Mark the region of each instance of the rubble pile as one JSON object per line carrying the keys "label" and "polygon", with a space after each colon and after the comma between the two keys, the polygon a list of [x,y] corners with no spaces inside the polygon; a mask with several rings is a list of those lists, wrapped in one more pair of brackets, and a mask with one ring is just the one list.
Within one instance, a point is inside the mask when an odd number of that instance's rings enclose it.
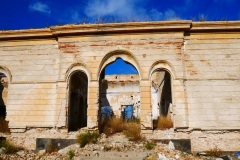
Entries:
{"label": "rubble pile", "polygon": [[[130,141],[121,133],[118,133],[111,136],[106,136],[105,134],[101,134],[96,144],[88,144],[82,148],[78,144],[74,144],[59,150],[53,150],[50,154],[46,149],[40,150],[36,150],[36,141],[34,141],[34,137],[43,137],[60,138],[64,139],[69,138],[76,138],[76,135],[83,131],[69,133],[65,133],[60,131],[48,130],[45,131],[41,130],[32,130],[27,132],[26,132],[20,136],[13,135],[6,137],[16,144],[22,146],[28,146],[14,154],[5,154],[5,148],[0,148],[0,160],[16,160],[14,159],[23,160],[27,159],[29,160],[33,160],[37,159],[42,160],[53,160],[60,159],[67,160],[71,159],[78,160],[97,160],[101,159],[108,160],[122,160],[127,159],[138,160],[216,160],[217,158],[212,157],[208,157],[204,154],[199,155],[195,155],[177,150],[173,147],[171,143],[167,144],[151,141],[146,136],[144,140],[136,142]],[[144,145],[148,142],[154,143],[153,149],[149,149]],[[222,160],[219,157],[218,160]]]}

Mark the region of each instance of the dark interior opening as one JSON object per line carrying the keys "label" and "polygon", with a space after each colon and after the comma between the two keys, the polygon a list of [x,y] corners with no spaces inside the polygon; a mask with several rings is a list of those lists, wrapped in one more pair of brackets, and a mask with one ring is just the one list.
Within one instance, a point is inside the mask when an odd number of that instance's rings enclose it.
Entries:
{"label": "dark interior opening", "polygon": [[6,79],[8,78],[2,73],[0,73],[0,119],[3,119],[3,121],[6,117],[6,105],[4,101],[4,98],[6,102],[7,96],[7,90],[6,92],[7,88],[7,84],[8,86]]}
{"label": "dark interior opening", "polygon": [[169,73],[170,72],[164,71],[164,80],[163,85],[162,92],[160,100],[160,112],[161,114],[159,115],[167,116],[168,114],[169,106],[171,102],[172,104],[172,99],[171,84],[171,77]]}
{"label": "dark interior opening", "polygon": [[73,73],[70,78],[70,82],[69,99],[68,119],[68,131],[76,131],[79,129],[87,126],[87,104],[88,84],[88,80],[87,76],[84,72],[78,71],[74,73]]}

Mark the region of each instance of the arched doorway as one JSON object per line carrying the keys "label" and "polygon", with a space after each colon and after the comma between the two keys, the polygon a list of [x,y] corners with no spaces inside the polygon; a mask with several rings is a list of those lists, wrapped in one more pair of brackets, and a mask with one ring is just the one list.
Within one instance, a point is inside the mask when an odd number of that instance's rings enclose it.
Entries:
{"label": "arched doorway", "polygon": [[0,72],[0,119],[5,119],[6,117],[6,107],[8,92],[8,80],[5,74]]}
{"label": "arched doorway", "polygon": [[88,78],[86,74],[84,72],[80,71],[75,71],[75,72],[71,74],[69,82],[69,98],[68,117],[68,131],[76,131],[79,129],[87,126],[87,106],[88,86]]}
{"label": "arched doorway", "polygon": [[126,61],[120,56],[115,57],[114,61],[111,61],[105,65],[100,74],[99,81],[99,121],[103,117],[110,116],[115,115],[113,116],[129,119],[135,118],[139,118],[140,114],[140,102],[139,75],[138,71],[135,66],[130,63]]}
{"label": "arched doorway", "polygon": [[170,128],[172,124],[172,93],[171,74],[166,70],[162,69],[158,69],[153,72],[151,77],[152,85],[152,113],[153,125],[153,129],[155,129],[161,127],[159,121],[160,119],[165,118],[165,120],[169,120],[169,123],[171,123]]}

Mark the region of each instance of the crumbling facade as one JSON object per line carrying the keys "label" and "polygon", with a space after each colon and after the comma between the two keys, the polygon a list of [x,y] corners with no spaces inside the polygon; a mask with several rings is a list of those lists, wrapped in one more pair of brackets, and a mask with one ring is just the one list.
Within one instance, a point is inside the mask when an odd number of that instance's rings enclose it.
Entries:
{"label": "crumbling facade", "polygon": [[[66,127],[70,131],[85,127],[93,128],[97,126],[102,103],[104,72],[105,67],[119,58],[133,65],[139,73],[134,79],[138,86],[133,92],[133,96],[139,104],[136,115],[141,119],[142,129],[153,129],[152,121],[161,114],[166,114],[171,105],[171,116],[174,122],[174,129],[191,130],[240,130],[240,34],[240,22],[203,22],[181,21],[167,21],[165,22],[153,22],[101,24],[91,24],[56,26],[50,28],[7,31],[0,31],[0,74],[4,84],[1,88],[1,99],[6,107],[7,114],[6,119],[12,132],[17,131],[23,131],[27,128],[38,127]],[[117,82],[111,79],[112,84]]]}
{"label": "crumbling facade", "polygon": [[109,106],[111,111],[113,115],[112,116],[120,117],[125,118],[126,110],[128,108],[130,109],[129,113],[130,115],[128,118],[134,119],[133,118],[139,119],[140,117],[140,99],[139,80],[139,76],[136,74],[120,74],[116,75],[105,75],[105,77],[102,81],[102,88],[100,100],[100,107],[105,106]]}

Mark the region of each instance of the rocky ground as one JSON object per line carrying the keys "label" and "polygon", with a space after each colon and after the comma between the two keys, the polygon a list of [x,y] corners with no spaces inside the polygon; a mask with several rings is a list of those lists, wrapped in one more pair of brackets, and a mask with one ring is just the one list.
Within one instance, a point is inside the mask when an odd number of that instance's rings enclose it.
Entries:
{"label": "rocky ground", "polygon": [[46,150],[35,151],[36,143],[35,137],[42,138],[40,137],[57,138],[76,138],[76,135],[80,132],[84,132],[84,130],[78,132],[66,133],[65,131],[47,130],[35,129],[37,130],[30,130],[22,134],[16,134],[8,135],[7,138],[8,139],[15,144],[17,144],[25,148],[24,150],[20,150],[15,154],[4,154],[4,148],[0,148],[0,160],[13,160],[17,159],[21,160],[30,160],[41,159],[39,160],[71,159],[71,157],[75,160],[133,160],[172,160],[204,160],[208,159],[214,160],[217,158],[213,158],[204,156],[198,156],[183,152],[173,149],[171,145],[167,144],[157,143],[155,147],[150,150],[146,149],[145,145],[148,140],[147,136],[144,141],[135,142],[129,141],[122,133],[118,133],[111,136],[107,136],[103,134],[99,137],[97,144],[88,144],[84,147],[80,148],[78,144],[74,144],[60,150],[50,153],[46,153]]}

